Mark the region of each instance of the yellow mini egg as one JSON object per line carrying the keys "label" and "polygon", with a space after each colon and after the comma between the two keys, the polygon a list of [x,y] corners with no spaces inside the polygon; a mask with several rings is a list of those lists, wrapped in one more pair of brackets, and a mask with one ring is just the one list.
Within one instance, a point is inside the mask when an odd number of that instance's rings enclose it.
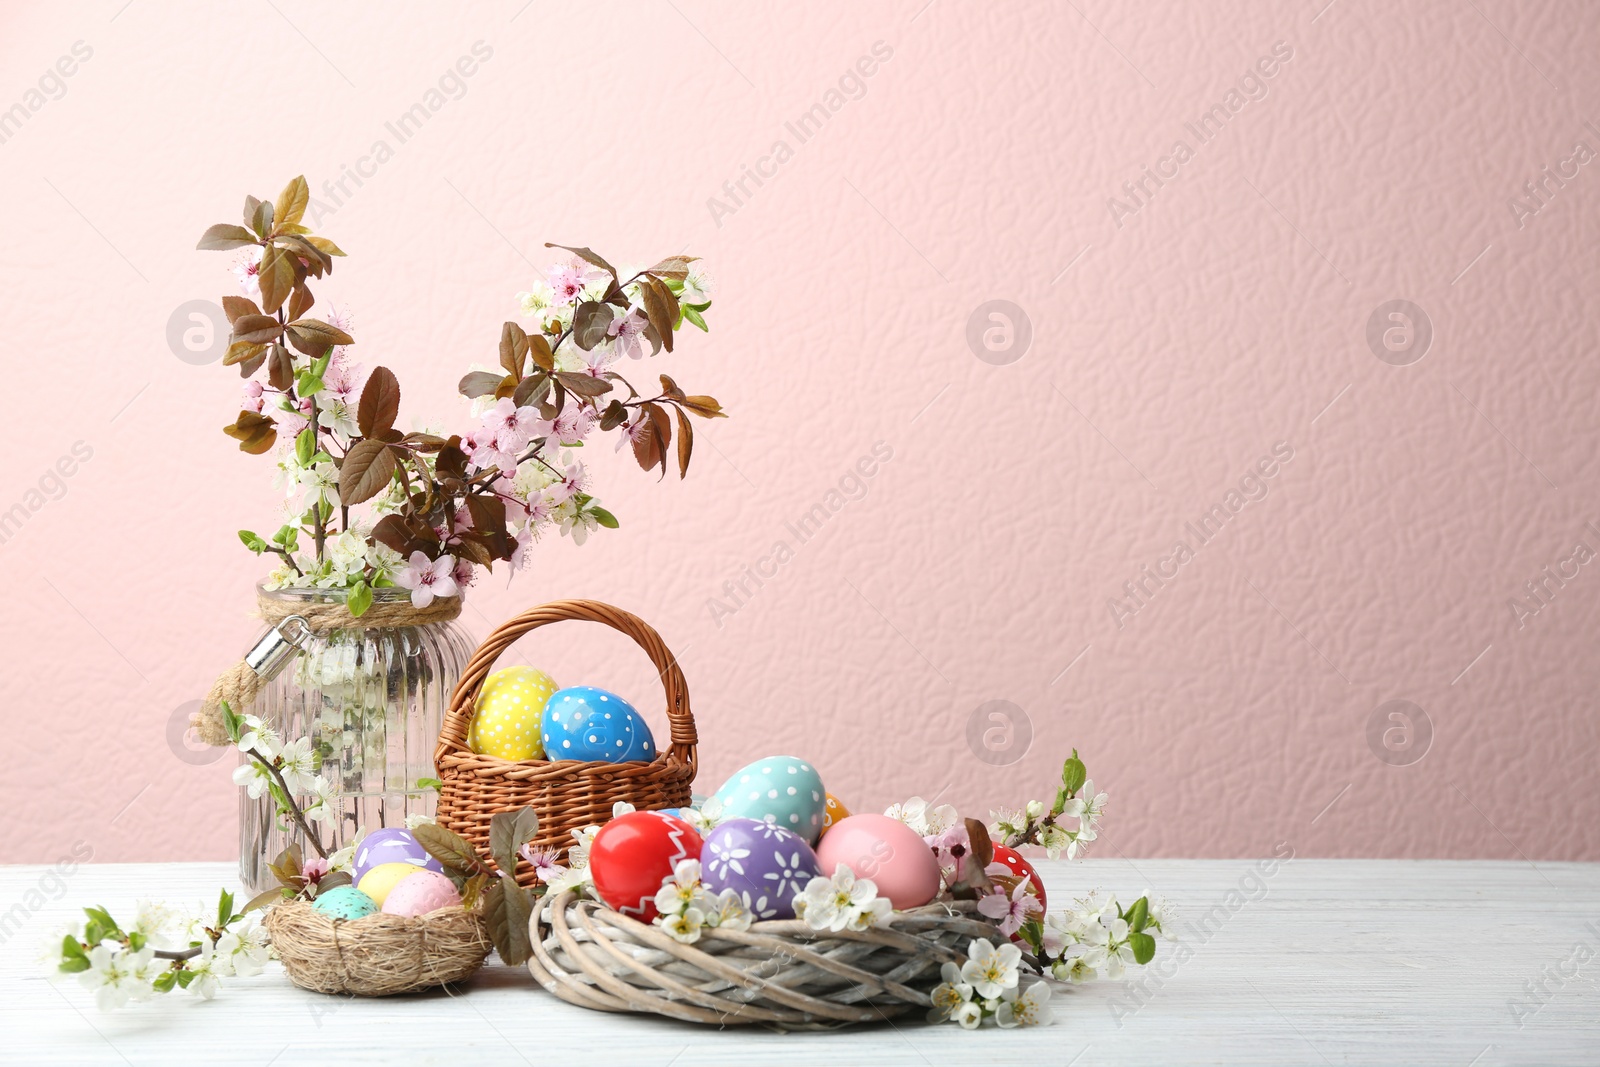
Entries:
{"label": "yellow mini egg", "polygon": [[485,680],[477,700],[474,717],[469,729],[467,743],[473,752],[510,760],[545,759],[540,737],[541,716],[546,702],[559,687],[549,675],[533,667],[515,666],[496,671]]}
{"label": "yellow mini egg", "polygon": [[843,819],[849,817],[851,813],[833,794],[827,792],[821,833],[825,835],[831,827]]}
{"label": "yellow mini egg", "polygon": [[371,898],[381,910],[392,888],[413,873],[426,869],[417,865],[403,862],[388,862],[374,867],[361,878],[357,886],[360,892]]}

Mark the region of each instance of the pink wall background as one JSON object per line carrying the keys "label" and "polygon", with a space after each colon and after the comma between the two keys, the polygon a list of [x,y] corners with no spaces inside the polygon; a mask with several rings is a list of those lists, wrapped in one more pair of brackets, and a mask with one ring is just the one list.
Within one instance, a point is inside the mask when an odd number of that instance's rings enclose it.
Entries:
{"label": "pink wall background", "polygon": [[[261,572],[233,531],[272,524],[269,473],[218,432],[238,408],[234,373],[181,361],[165,340],[174,309],[230,291],[229,256],[192,251],[202,229],[303,171],[316,189],[387,139],[395,153],[318,227],[353,254],[318,294],[355,310],[358,359],[398,371],[410,415],[465,420],[452,386],[470,361],[492,361],[499,328],[553,239],[637,261],[683,249],[706,258],[720,283],[710,337],[693,336],[658,368],[720,398],[735,417],[697,427],[703,446],[686,484],[658,484],[621,459],[599,458],[600,495],[624,525],[581,549],[550,542],[530,576],[480,585],[464,620],[477,636],[521,606],[569,595],[611,600],[652,620],[685,662],[703,737],[703,789],[751,758],[782,751],[808,755],[858,811],[921,792],[975,811],[1049,792],[1061,758],[1076,745],[1112,799],[1104,855],[1253,856],[1286,839],[1303,855],[1600,859],[1592,793],[1600,562],[1584,565],[1534,614],[1510,608],[1545,567],[1600,546],[1596,359],[1600,165],[1562,162],[1600,147],[1597,11],[1582,2],[1018,3],[983,9],[944,1],[767,9],[684,1],[616,5],[606,19],[548,4],[228,6],[107,1],[9,6],[0,18],[0,109],[20,102],[79,40],[93,52],[0,142],[0,336],[5,364],[0,508],[41,503],[0,547],[3,861],[49,861],[88,840],[97,860],[231,858],[236,844],[230,764],[169,746],[168,727],[253,636],[251,584]],[[572,626],[519,647],[562,678],[619,688],[662,724],[647,665],[620,638]],[[754,597],[718,621],[707,606],[881,441],[894,456]],[[1395,298],[1418,304],[1433,328],[1422,359],[1393,366],[1368,346],[1368,317]],[[968,320],[990,299],[1021,307],[1033,337],[1002,366],[976,358]],[[384,130],[482,40],[494,54],[403,146]],[[968,721],[993,699],[1023,709],[1033,741],[981,763],[967,743]],[[1292,455],[1208,544],[1184,534],[1281,443]],[[1380,761],[1374,711],[1398,698],[1423,709],[1432,731]],[[1195,552],[1136,615],[1107,606],[1183,538]],[[841,94],[825,126],[803,144],[786,128],[876,48],[893,54]],[[1123,192],[1183,140],[1192,157],[1146,199]],[[735,204],[723,189],[783,140],[787,158]],[[1185,128],[1216,104],[1229,120],[1206,144]],[[78,442],[93,454],[58,484],[45,476]],[[1273,48],[1293,56],[1227,97]],[[1541,206],[1523,188],[1565,169]]]}

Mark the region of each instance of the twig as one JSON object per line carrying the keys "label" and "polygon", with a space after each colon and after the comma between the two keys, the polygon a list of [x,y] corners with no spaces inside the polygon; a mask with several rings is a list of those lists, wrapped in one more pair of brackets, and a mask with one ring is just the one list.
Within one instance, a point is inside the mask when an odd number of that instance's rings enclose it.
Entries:
{"label": "twig", "polygon": [[303,813],[295,801],[279,769],[256,748],[250,748],[245,754],[260,763],[274,779],[298,827],[310,842],[320,857],[326,859],[329,855],[318,835],[306,820]]}

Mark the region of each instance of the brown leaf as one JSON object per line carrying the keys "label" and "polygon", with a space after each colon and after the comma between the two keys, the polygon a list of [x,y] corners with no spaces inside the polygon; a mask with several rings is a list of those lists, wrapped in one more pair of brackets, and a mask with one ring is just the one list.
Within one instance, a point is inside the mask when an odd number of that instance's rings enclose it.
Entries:
{"label": "brown leaf", "polygon": [[389,514],[380,519],[373,527],[370,534],[371,539],[388,547],[398,553],[405,554],[411,538],[404,519],[398,514]]}
{"label": "brown leaf", "polygon": [[606,408],[600,422],[600,430],[605,431],[610,431],[623,423],[627,418],[629,412],[620,400],[612,400]]}
{"label": "brown leaf", "polygon": [[516,376],[508,374],[502,377],[496,387],[494,394],[495,398],[499,399],[513,396],[520,382]]}
{"label": "brown leaf", "polygon": [[507,533],[505,505],[500,498],[493,496],[472,495],[467,497],[466,504],[475,531],[482,539],[491,556],[497,559],[509,559],[512,553],[512,543]]}
{"label": "brown leaf", "polygon": [[281,226],[299,224],[308,204],[309,192],[305,177],[297,176],[288,183],[278,196],[275,207],[276,222]]}
{"label": "brown leaf", "polygon": [[249,314],[260,315],[260,308],[252,301],[242,296],[228,295],[221,298],[222,306],[230,325],[235,323],[239,317]]}
{"label": "brown leaf", "polygon": [[230,366],[246,362],[259,356],[264,352],[265,346],[259,342],[243,341],[234,341],[230,346],[222,361],[224,366]]}
{"label": "brown leaf", "polygon": [[292,320],[297,320],[303,317],[315,303],[315,298],[307,287],[302,283],[292,290],[288,303],[288,317]]}
{"label": "brown leaf", "polygon": [[246,195],[243,208],[242,219],[245,227],[253,227],[255,220],[257,210],[262,202],[251,195]]}
{"label": "brown leaf", "polygon": [[700,257],[678,255],[668,257],[648,269],[649,273],[665,278],[670,278],[680,282],[686,280],[689,264],[695,261]]}
{"label": "brown leaf", "polygon": [[273,223],[274,209],[272,202],[256,201],[254,213],[248,223],[255,232],[264,239],[270,231]]}
{"label": "brown leaf", "polygon": [[207,229],[195,247],[199,250],[226,250],[259,243],[257,237],[250,231],[241,226],[226,224],[216,224]]}
{"label": "brown leaf", "polygon": [[363,437],[375,437],[392,428],[398,414],[400,398],[400,389],[396,376],[385,367],[379,366],[373,370],[364,387],[358,406],[358,426]]}
{"label": "brown leaf", "polygon": [[270,417],[257,413],[241,410],[234,423],[224,427],[224,432],[229,436],[239,441],[240,450],[252,454],[261,454],[270,449],[274,443],[277,435],[274,420]]}
{"label": "brown leaf", "polygon": [[294,257],[284,252],[277,245],[268,245],[264,251],[258,275],[263,311],[273,313],[281,307],[296,283],[296,274]]}
{"label": "brown leaf", "polygon": [[680,400],[681,405],[703,418],[728,417],[723,411],[719,402],[713,397],[702,395],[692,395],[684,397]]}
{"label": "brown leaf", "polygon": [[342,257],[346,255],[334,242],[323,237],[312,235],[307,235],[306,240],[321,251],[330,256]]}
{"label": "brown leaf", "polygon": [[640,296],[651,325],[660,339],[664,348],[670,353],[673,349],[673,326],[677,316],[676,298],[662,281],[647,275],[639,282]]}
{"label": "brown leaf", "polygon": [[573,253],[580,258],[593,265],[608,272],[615,280],[617,276],[617,270],[604,259],[587,247],[571,247],[550,243],[546,243],[545,247],[560,248]]}
{"label": "brown leaf", "polygon": [[519,383],[512,395],[513,402],[520,407],[538,405],[549,391],[551,386],[551,377],[547,374],[541,374],[525,378]]}
{"label": "brown leaf", "polygon": [[442,476],[451,476],[465,480],[468,458],[466,454],[452,438],[452,442],[440,450],[435,459],[435,471]]}
{"label": "brown leaf", "polygon": [[304,238],[296,235],[280,235],[274,239],[274,244],[304,263],[307,269],[313,276],[322,277],[325,272],[332,269],[331,257]]}
{"label": "brown leaf", "polygon": [[491,567],[495,556],[481,538],[471,533],[459,534],[456,540],[448,547],[458,558],[465,559],[479,566]]}
{"label": "brown leaf", "polygon": [[505,321],[503,325],[499,348],[500,364],[509,374],[521,378],[529,348],[529,338],[525,331],[515,322]]}
{"label": "brown leaf", "polygon": [[475,398],[493,394],[501,384],[502,376],[491,372],[477,371],[465,375],[458,384],[458,391],[467,398]]}
{"label": "brown leaf", "polygon": [[238,363],[242,379],[250,379],[261,366],[267,357],[264,349]]}
{"label": "brown leaf", "polygon": [[322,321],[314,319],[301,319],[287,324],[286,328],[291,345],[301,352],[313,358],[320,358],[330,347],[355,343],[349,334]]}
{"label": "brown leaf", "polygon": [[602,396],[613,388],[610,382],[603,379],[581,374],[565,372],[558,372],[555,376],[560,383],[573,393],[586,397],[595,397]]}
{"label": "brown leaf", "polygon": [[649,471],[662,461],[662,455],[658,438],[647,425],[643,431],[633,436],[632,445],[635,458],[643,470]]}
{"label": "brown leaf", "polygon": [[369,500],[385,489],[393,478],[396,462],[388,445],[376,440],[362,440],[355,443],[344,457],[340,469],[339,492],[341,506],[351,506]]}
{"label": "brown leaf", "polygon": [[283,332],[283,325],[274,316],[262,314],[244,314],[234,321],[231,340],[235,342],[265,343],[276,340]]}
{"label": "brown leaf", "polygon": [[579,304],[574,314],[571,336],[580,349],[588,352],[606,339],[608,328],[613,318],[613,312],[610,305],[595,301],[584,301]]}
{"label": "brown leaf", "polygon": [[690,461],[693,445],[693,431],[687,415],[680,408],[676,413],[678,426],[677,455],[680,474],[680,479],[685,478]]}
{"label": "brown leaf", "polygon": [[547,372],[554,371],[554,358],[549,342],[542,334],[536,334],[529,338],[529,353],[535,365]]}
{"label": "brown leaf", "polygon": [[459,835],[437,823],[423,823],[414,828],[412,832],[419,844],[443,865],[467,875],[478,873],[486,869],[473,846]]}
{"label": "brown leaf", "polygon": [[489,918],[490,934],[502,961],[513,967],[524,964],[532,952],[529,934],[529,927],[533,906],[531,891],[521,888],[510,876],[499,878],[500,887],[499,906]]}
{"label": "brown leaf", "polygon": [[294,381],[293,361],[288,351],[280,344],[274,344],[269,347],[266,356],[268,367],[268,381],[272,388],[285,392]]}
{"label": "brown leaf", "polygon": [[685,395],[681,389],[672,378],[664,374],[659,376],[662,387],[663,395],[680,400],[684,399]]}

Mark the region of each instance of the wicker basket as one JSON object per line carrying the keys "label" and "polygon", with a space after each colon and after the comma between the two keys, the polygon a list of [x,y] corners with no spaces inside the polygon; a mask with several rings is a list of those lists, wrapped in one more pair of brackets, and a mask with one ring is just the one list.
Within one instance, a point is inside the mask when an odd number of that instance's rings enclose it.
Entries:
{"label": "wicker basket", "polygon": [[966,961],[968,944],[976,938],[1001,938],[994,924],[977,915],[973,902],[938,903],[893,914],[887,922],[860,932],[818,932],[797,920],[758,921],[746,931],[708,928],[695,944],[681,944],[657,928],[565,891],[540,904],[530,923],[530,973],[548,991],[573,1004],[602,1011],[652,1013],[687,1021],[717,1025],[762,1024],[782,1030],[823,1029],[884,1019],[930,1008],[929,990],[938,982],[941,963]]}
{"label": "wicker basket", "polygon": [[[441,730],[434,758],[441,784],[436,819],[487,854],[491,819],[494,814],[531,806],[540,818],[534,846],[564,852],[573,842],[570,831],[610,820],[614,802],[625,801],[642,810],[688,806],[696,770],[696,733],[683,672],[655,630],[633,614],[597,601],[570,600],[549,603],[524,612],[497,627],[480,645],[461,676]],[[656,668],[664,686],[671,741],[652,762],[513,761],[472,752],[465,743],[479,692],[500,654],[521,636],[547,624],[570,620],[598,622],[618,630],[639,644]],[[535,877],[529,864],[518,862],[517,878],[522,885],[532,885]]]}
{"label": "wicker basket", "polygon": [[303,900],[270,906],[263,922],[290,979],[301,988],[328,994],[350,994],[373,997],[415,992],[465,980],[479,968],[493,946],[484,915],[454,906],[415,918],[378,914],[355,920],[331,919]]}

